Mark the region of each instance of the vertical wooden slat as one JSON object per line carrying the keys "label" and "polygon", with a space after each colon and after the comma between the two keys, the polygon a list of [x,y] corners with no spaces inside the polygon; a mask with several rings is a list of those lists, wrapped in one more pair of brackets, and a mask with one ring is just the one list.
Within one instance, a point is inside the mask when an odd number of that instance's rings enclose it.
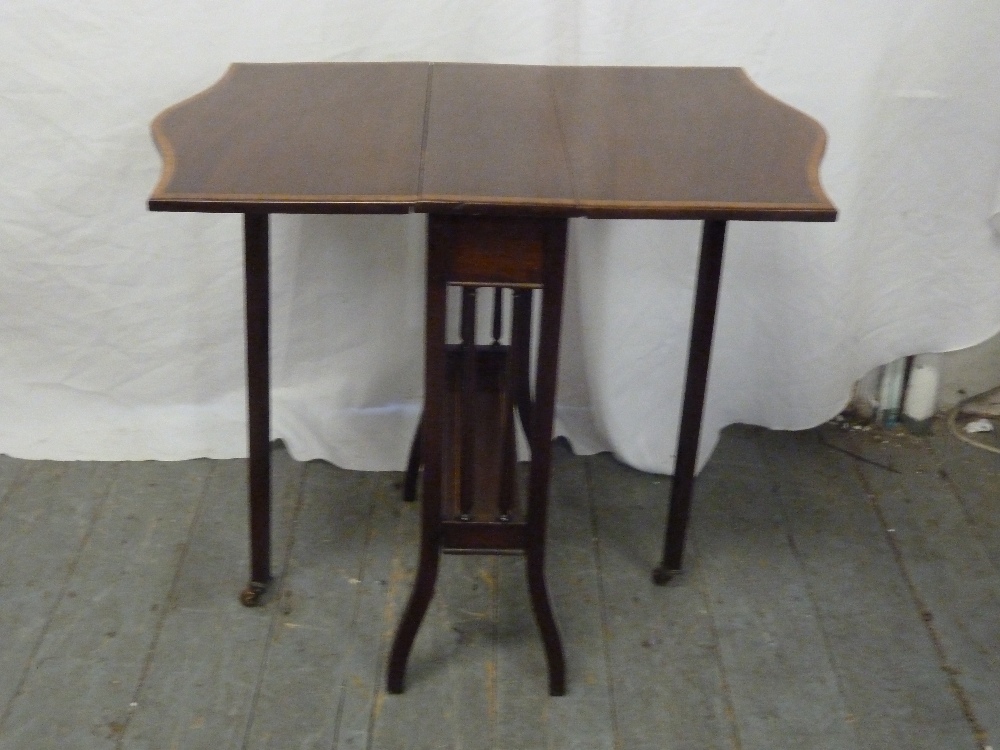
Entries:
{"label": "vertical wooden slat", "polygon": [[504,289],[501,287],[492,287],[493,295],[492,344],[499,345],[501,341],[503,330],[503,293]]}
{"label": "vertical wooden slat", "polygon": [[[498,519],[505,522],[510,520],[516,485],[515,481],[516,463],[516,450],[514,426],[514,392],[519,364],[514,347],[508,346],[499,385],[499,429],[502,440],[498,513]],[[494,346],[501,346],[503,314],[503,287],[494,287],[494,334]]]}
{"label": "vertical wooden slat", "polygon": [[475,475],[476,421],[474,416],[476,412],[477,386],[476,327],[476,307],[477,287],[463,287],[462,292],[461,325],[462,352],[461,373],[461,391],[460,410],[461,440],[459,466],[460,486],[460,512],[463,520],[468,520],[471,514],[475,491]]}

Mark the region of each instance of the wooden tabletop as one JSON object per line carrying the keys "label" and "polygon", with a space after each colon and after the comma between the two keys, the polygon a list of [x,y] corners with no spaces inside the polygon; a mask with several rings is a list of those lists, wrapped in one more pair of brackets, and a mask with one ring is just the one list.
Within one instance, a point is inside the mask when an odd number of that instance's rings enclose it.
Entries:
{"label": "wooden tabletop", "polygon": [[563,67],[449,63],[292,63],[284,64],[234,64],[213,87],[161,113],[153,123],[153,134],[164,161],[163,174],[148,203],[152,210],[249,212],[342,213],[444,212],[566,216],[818,221],[834,221],[837,211],[820,186],[818,171],[826,140],[823,128],[809,117],[767,95],[738,68]]}

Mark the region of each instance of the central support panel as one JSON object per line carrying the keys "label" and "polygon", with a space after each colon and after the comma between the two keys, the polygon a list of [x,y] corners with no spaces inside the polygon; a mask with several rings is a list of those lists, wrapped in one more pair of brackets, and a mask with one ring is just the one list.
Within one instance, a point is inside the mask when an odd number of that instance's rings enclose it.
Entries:
{"label": "central support panel", "polygon": [[[448,479],[442,485],[442,550],[447,553],[522,551],[526,547],[525,518],[516,479],[514,377],[517,365],[513,347],[499,339],[495,344],[468,346],[464,343],[447,347],[447,388],[444,403],[443,473]],[[502,301],[493,311],[502,313],[503,289],[497,288],[492,291]]]}
{"label": "central support panel", "polygon": [[[533,610],[542,635],[549,671],[550,694],[565,693],[564,659],[543,576],[549,477],[567,226],[566,218],[500,217],[431,214],[428,221],[428,245],[424,413],[411,456],[406,486],[416,487],[416,472],[423,466],[420,560],[413,591],[395,638],[389,664],[388,691],[401,693],[407,657],[433,593],[440,554],[524,554]],[[526,434],[531,453],[526,489],[517,479],[516,434],[518,421]],[[530,377],[532,317],[536,309],[540,314],[534,388]],[[448,321],[458,319],[458,331],[449,338]],[[449,316],[448,301],[457,306]]]}

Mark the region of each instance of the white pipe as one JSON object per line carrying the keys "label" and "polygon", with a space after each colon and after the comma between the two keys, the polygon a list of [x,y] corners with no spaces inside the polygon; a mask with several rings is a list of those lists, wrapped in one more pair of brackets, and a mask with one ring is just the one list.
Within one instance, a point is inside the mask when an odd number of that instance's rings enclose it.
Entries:
{"label": "white pipe", "polygon": [[910,419],[917,422],[922,422],[931,418],[936,411],[938,390],[940,381],[939,358],[937,354],[921,354],[914,357],[903,403],[903,414]]}
{"label": "white pipe", "polygon": [[877,420],[886,426],[893,426],[899,419],[906,365],[906,358],[901,358],[887,364],[883,368],[879,392],[879,407],[877,415]]}

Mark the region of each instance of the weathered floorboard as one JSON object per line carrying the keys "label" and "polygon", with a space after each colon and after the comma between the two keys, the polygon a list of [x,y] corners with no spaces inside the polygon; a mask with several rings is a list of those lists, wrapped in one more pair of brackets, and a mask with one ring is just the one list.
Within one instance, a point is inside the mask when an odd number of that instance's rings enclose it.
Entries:
{"label": "weathered floorboard", "polygon": [[987,549],[981,543],[950,481],[940,472],[941,462],[927,441],[904,435],[889,435],[880,441],[855,435],[851,446],[859,453],[899,471],[898,475],[861,462],[857,467],[874,496],[875,503],[937,652],[940,668],[947,673],[964,715],[976,737],[967,746],[984,745],[1000,741],[1000,581]]}
{"label": "weathered floorboard", "polygon": [[4,494],[0,508],[0,676],[0,733],[20,687],[30,673],[36,651],[49,627],[52,615],[66,594],[68,581],[119,469],[116,465],[87,463],[17,462],[3,456],[0,465],[0,485]]}
{"label": "weathered floorboard", "polygon": [[367,543],[370,538],[376,475],[346,471],[317,461],[307,465],[296,529],[289,553],[287,569],[272,609],[273,624],[247,746],[257,748],[285,748],[293,737],[297,748],[333,748],[337,738],[339,701],[344,679],[343,665],[346,653],[351,649]]}
{"label": "weathered floorboard", "polygon": [[403,581],[409,579],[400,562],[401,554],[409,555],[417,546],[418,519],[416,505],[401,502],[400,473],[379,474],[375,482],[374,504],[363,566],[359,577],[356,615],[349,649],[344,659],[343,671],[344,679],[338,711],[339,719],[337,748],[352,750],[372,747],[370,740],[372,727],[385,698],[385,664],[398,613],[405,602]]}
{"label": "weathered floorboard", "polygon": [[[242,747],[273,619],[268,608],[245,609],[236,596],[245,584],[247,575],[246,506],[246,462],[242,460],[217,461],[167,604],[169,608],[151,654],[120,746],[132,749],[169,747],[218,749]],[[302,467],[280,450],[275,452],[273,464],[275,523],[273,529],[276,587],[280,586],[282,561],[300,492]]]}
{"label": "weathered floorboard", "polygon": [[795,434],[736,426],[727,430],[697,485],[685,571],[664,588],[648,582],[662,530],[670,479],[634,471],[604,455],[582,458],[555,447],[547,577],[568,661],[568,696],[549,698],[543,651],[528,599],[522,558],[444,557],[437,592],[412,653],[404,695],[385,695],[385,658],[414,574],[419,523],[417,506],[400,502],[397,473],[368,474],[292,461],[280,446],[275,450],[275,584],[261,609],[245,609],[236,601],[247,571],[245,465],[242,461],[100,464],[0,461],[0,748],[341,748],[381,750],[435,748],[646,750],[664,748],[880,750],[889,746],[929,750],[997,746],[1000,711],[1000,518],[996,458],[941,435],[919,439],[893,433],[819,429]]}
{"label": "weathered floorboard", "polygon": [[[553,451],[553,484],[551,490],[546,577],[563,641],[567,666],[568,695],[548,699],[548,747],[584,750],[604,750],[615,746],[616,725],[609,682],[606,640],[611,637],[603,617],[601,583],[597,574],[597,560],[589,507],[590,501],[585,462],[572,458],[564,445]],[[538,629],[534,628],[521,636],[538,640]],[[547,695],[546,683],[538,686],[539,698]]]}
{"label": "weathered floorboard", "polygon": [[546,719],[548,714],[547,673],[543,648],[532,612],[527,589],[525,562],[521,556],[503,556],[496,560],[496,595],[495,599],[496,635],[496,749],[501,750],[516,750],[520,748],[541,748],[546,746]]}
{"label": "weathered floorboard", "polygon": [[611,670],[610,683],[618,729],[618,747],[634,750],[655,750],[660,747],[693,750],[728,749],[735,746],[730,694],[721,674],[718,643],[709,614],[697,545],[690,543],[684,572],[667,586],[652,586],[649,576],[659,547],[670,487],[670,478],[636,471],[605,454],[588,458],[587,464],[593,487],[593,512],[599,559],[599,572],[607,630],[605,634]]}
{"label": "weathered floorboard", "polygon": [[914,750],[968,747],[971,735],[945,674],[939,667],[934,646],[888,541],[888,536],[863,485],[858,481],[852,459],[828,446],[843,443],[839,431],[792,433],[758,430],[753,437],[765,456],[766,466],[784,510],[789,533],[815,605],[833,666],[861,746],[870,750],[899,747]]}
{"label": "weathered floorboard", "polygon": [[692,527],[720,648],[724,678],[731,691],[741,750],[772,750],[776,748],[851,749],[860,747],[835,674],[819,620],[804,573],[790,541],[783,510],[750,437],[742,430],[731,431],[700,476]]}
{"label": "weathered floorboard", "polygon": [[120,465],[120,474],[89,533],[31,664],[31,670],[11,705],[0,738],[0,748],[46,747],[113,748],[126,726],[137,689],[143,676],[147,654],[161,627],[174,580],[213,462],[202,460],[179,467],[175,464],[144,462]]}

